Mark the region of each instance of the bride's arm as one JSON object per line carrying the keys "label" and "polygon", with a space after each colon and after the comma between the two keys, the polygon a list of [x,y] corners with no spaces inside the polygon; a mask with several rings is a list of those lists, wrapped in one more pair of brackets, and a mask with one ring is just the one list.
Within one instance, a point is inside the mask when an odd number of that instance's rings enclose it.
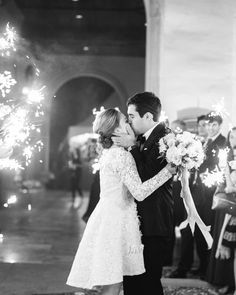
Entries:
{"label": "bride's arm", "polygon": [[115,169],[119,175],[122,181],[126,186],[134,198],[139,201],[143,201],[146,198],[162,185],[168,180],[170,179],[175,172],[175,168],[171,168],[171,165],[169,164],[165,167],[156,175],[150,179],[142,183],[142,182],[137,171],[136,165],[134,160],[132,156],[129,152],[124,151],[119,155]]}

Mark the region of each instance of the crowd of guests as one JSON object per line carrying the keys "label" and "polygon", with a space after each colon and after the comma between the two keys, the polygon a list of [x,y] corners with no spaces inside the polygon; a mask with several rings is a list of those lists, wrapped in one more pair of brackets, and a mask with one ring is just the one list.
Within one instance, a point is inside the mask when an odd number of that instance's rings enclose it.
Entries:
{"label": "crowd of guests", "polygon": [[[190,187],[194,202],[198,212],[205,224],[211,226],[211,232],[213,239],[213,244],[212,249],[208,249],[206,242],[197,225],[193,235],[189,226],[181,229],[181,223],[186,219],[186,214],[182,200],[180,196],[181,185],[179,179],[174,179],[173,185],[175,226],[180,228],[180,250],[177,268],[172,271],[169,276],[171,278],[186,278],[189,274],[196,275],[214,285],[220,287],[219,293],[224,294],[229,294],[234,291],[235,287],[236,271],[236,262],[234,262],[236,243],[236,217],[227,214],[225,210],[213,210],[212,204],[214,196],[219,189],[226,193],[236,193],[235,164],[230,166],[236,159],[236,126],[229,131],[227,138],[221,134],[221,129],[223,121],[222,117],[214,112],[210,112],[209,114],[198,117],[197,122],[197,132],[200,137],[206,153],[205,159],[199,169],[190,173]],[[224,168],[219,166],[219,150],[228,147],[228,155],[227,164],[224,170],[224,183],[219,185],[215,184],[208,187],[203,181],[204,176],[216,169]],[[178,120],[171,123],[171,130],[177,133],[186,130],[186,125],[184,121]],[[199,263],[198,268],[193,269],[194,255],[195,251],[197,255]],[[173,254],[174,244],[174,240],[171,249]]]}
{"label": "crowd of guests", "polygon": [[[190,178],[190,188],[198,213],[205,224],[211,226],[211,232],[213,239],[213,244],[212,249],[208,249],[207,244],[197,225],[193,234],[189,226],[182,228],[181,225],[186,218],[186,211],[184,207],[183,201],[180,196],[181,186],[180,180],[176,176],[173,180],[174,218],[174,226],[180,229],[180,249],[178,265],[169,275],[170,278],[187,278],[189,274],[197,276],[201,279],[219,287],[220,294],[228,294],[234,291],[235,287],[236,267],[235,248],[236,250],[236,217],[231,216],[222,210],[213,210],[212,207],[213,198],[218,188],[216,184],[209,187],[203,183],[203,178],[206,172],[211,173],[215,168],[219,168],[219,149],[229,148],[227,165],[225,169],[225,178],[224,191],[228,193],[236,192],[236,169],[235,165],[229,165],[229,163],[236,160],[236,126],[229,131],[227,138],[222,135],[221,131],[223,120],[221,116],[211,111],[209,114],[197,117],[197,133],[202,142],[206,155],[204,161],[198,170],[191,171]],[[81,165],[78,154],[71,159],[71,177],[72,201],[74,202],[76,193],[82,197],[82,192],[78,183],[78,179],[80,179]],[[100,189],[99,184],[99,172],[96,172],[90,193],[90,201],[88,209],[83,218],[86,222],[98,201]],[[177,133],[188,130],[185,122],[181,120],[175,120],[169,126],[173,132]],[[166,265],[171,265],[173,262],[173,256],[175,245],[175,233],[173,233],[173,239],[170,243],[169,255],[166,259]],[[197,268],[193,269],[194,257],[195,252],[197,255],[199,264]]]}

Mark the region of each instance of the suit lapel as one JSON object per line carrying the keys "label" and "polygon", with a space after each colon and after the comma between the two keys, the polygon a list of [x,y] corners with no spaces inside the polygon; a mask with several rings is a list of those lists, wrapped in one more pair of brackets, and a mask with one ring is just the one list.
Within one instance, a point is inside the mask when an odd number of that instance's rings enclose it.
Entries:
{"label": "suit lapel", "polygon": [[143,151],[146,151],[151,148],[154,144],[158,144],[159,140],[166,134],[166,128],[164,124],[160,123],[153,129],[153,130],[147,140],[145,141]]}

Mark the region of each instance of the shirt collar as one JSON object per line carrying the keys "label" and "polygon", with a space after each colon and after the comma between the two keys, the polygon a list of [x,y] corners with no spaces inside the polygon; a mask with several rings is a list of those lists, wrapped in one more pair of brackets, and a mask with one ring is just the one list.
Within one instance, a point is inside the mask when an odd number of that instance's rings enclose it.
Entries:
{"label": "shirt collar", "polygon": [[154,129],[159,123],[156,123],[155,125],[143,134],[143,136],[145,137],[146,141]]}

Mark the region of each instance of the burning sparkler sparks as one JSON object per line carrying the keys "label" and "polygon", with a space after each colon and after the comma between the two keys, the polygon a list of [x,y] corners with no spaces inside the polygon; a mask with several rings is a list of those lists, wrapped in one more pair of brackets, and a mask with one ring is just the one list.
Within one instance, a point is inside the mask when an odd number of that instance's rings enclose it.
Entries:
{"label": "burning sparkler sparks", "polygon": [[4,96],[5,98],[6,94],[10,93],[11,87],[17,83],[15,79],[12,78],[11,73],[12,72],[6,71],[5,70],[3,74],[0,73],[0,90],[3,98]]}
{"label": "burning sparkler sparks", "polygon": [[5,32],[1,35],[0,36],[0,51],[2,56],[9,56],[10,54],[10,50],[16,51],[15,45],[15,41],[17,40],[17,35],[15,30],[14,27],[10,27],[9,22],[6,26]]}
{"label": "burning sparkler sparks", "polygon": [[[45,86],[38,89],[34,89],[29,87],[25,87],[22,89],[22,93],[17,94],[15,98],[11,97],[9,100],[8,96],[12,88],[17,82],[12,76],[11,71],[5,71],[0,74],[0,98],[2,97],[0,105],[0,131],[1,137],[0,154],[0,169],[6,168],[15,170],[19,169],[23,169],[23,165],[28,166],[35,150],[40,151],[42,150],[43,144],[41,140],[39,140],[35,143],[41,131],[40,128],[40,117],[44,116],[43,105],[44,96],[43,91]],[[0,35],[0,54],[7,58],[10,51],[16,51],[15,42],[18,38],[14,28],[7,24],[5,32]],[[37,78],[40,72],[35,63],[30,60],[30,56],[26,55],[27,63],[33,64]],[[5,153],[5,150],[11,151],[11,153]],[[17,67],[15,63],[13,67]],[[2,152],[3,146],[4,148],[4,152]]]}
{"label": "burning sparkler sparks", "polygon": [[202,181],[205,186],[210,188],[211,187],[217,185],[218,185],[224,182],[224,171],[221,171],[217,166],[213,171],[209,172],[208,168],[205,173],[202,174]]}
{"label": "burning sparkler sparks", "polygon": [[161,116],[160,114],[159,122],[166,122],[168,120],[168,116],[166,115],[165,111],[161,111]]}
{"label": "burning sparkler sparks", "polygon": [[222,117],[223,118],[228,117],[229,115],[228,111],[226,110],[224,102],[224,98],[221,98],[221,100],[215,104],[213,105],[212,106],[212,107],[214,111],[212,112],[212,116],[214,116],[218,115]]}

